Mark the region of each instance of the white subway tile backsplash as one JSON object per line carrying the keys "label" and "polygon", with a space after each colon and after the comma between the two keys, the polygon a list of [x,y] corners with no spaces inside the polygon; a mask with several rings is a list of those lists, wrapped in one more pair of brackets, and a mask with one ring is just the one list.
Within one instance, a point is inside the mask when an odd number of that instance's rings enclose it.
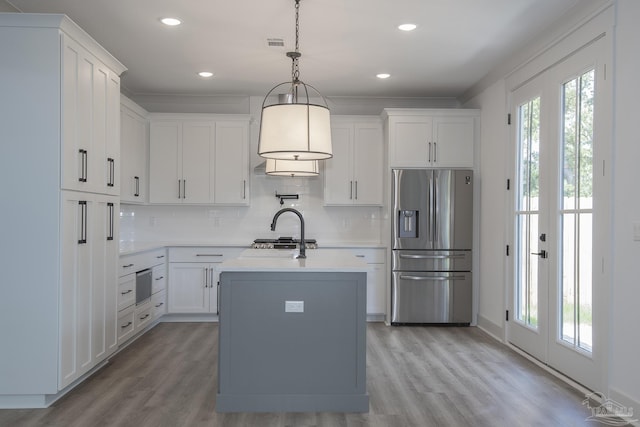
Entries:
{"label": "white subway tile backsplash", "polygon": [[[305,219],[306,237],[317,239],[321,246],[323,242],[357,242],[377,244],[381,242],[382,207],[323,207],[322,178],[288,178],[259,176],[253,175],[251,186],[252,199],[250,207],[212,206],[121,205],[120,238],[121,242],[209,241],[217,243],[249,244],[256,238],[273,238],[279,236],[299,237],[300,232],[299,219],[294,215],[284,214],[279,218],[276,231],[272,233],[270,226],[273,215],[282,207],[291,207],[301,211]],[[299,194],[299,200],[284,200],[283,206],[275,196],[276,192],[283,194]]]}

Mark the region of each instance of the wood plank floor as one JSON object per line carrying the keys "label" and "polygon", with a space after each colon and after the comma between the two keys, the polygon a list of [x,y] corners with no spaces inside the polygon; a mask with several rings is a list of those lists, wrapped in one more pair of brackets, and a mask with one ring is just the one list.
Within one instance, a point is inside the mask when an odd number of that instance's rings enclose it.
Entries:
{"label": "wood plank floor", "polygon": [[49,408],[32,410],[0,410],[0,426],[58,427],[119,426],[151,427],[210,426],[340,426],[422,427],[435,426],[594,426],[598,423],[584,421],[590,414],[582,403],[583,395],[474,327],[388,327],[380,323],[369,323],[367,333],[367,385],[370,396],[370,412],[362,414],[348,413],[253,413],[221,414],[214,412],[217,377],[217,323],[161,323],[114,357],[108,365]]}

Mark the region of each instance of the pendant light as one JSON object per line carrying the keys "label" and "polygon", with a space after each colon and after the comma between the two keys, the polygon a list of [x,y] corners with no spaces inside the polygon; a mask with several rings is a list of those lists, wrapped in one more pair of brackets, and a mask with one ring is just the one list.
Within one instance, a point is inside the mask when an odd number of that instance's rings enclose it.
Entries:
{"label": "pendant light", "polygon": [[[258,154],[265,158],[294,161],[305,160],[319,160],[331,158],[332,154],[330,120],[330,113],[326,102],[318,90],[300,80],[298,61],[301,55],[299,51],[299,8],[300,0],[295,0],[295,51],[286,54],[292,61],[292,81],[278,84],[267,93],[263,102],[262,108],[258,149]],[[324,105],[317,104],[310,101],[310,91],[321,100]],[[285,95],[278,97],[278,102],[274,104],[269,104],[271,94]],[[284,90],[285,94],[280,94],[278,90]]]}
{"label": "pendant light", "polygon": [[311,177],[319,175],[318,165],[318,161],[314,160],[290,160],[268,159],[266,161],[266,174],[273,176],[307,177]]}

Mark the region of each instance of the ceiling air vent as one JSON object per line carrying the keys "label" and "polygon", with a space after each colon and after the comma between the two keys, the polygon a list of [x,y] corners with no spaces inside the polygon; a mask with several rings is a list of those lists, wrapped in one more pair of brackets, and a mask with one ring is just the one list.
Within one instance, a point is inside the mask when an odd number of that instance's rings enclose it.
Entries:
{"label": "ceiling air vent", "polygon": [[268,38],[267,41],[268,46],[271,47],[284,47],[284,40],[280,38]]}

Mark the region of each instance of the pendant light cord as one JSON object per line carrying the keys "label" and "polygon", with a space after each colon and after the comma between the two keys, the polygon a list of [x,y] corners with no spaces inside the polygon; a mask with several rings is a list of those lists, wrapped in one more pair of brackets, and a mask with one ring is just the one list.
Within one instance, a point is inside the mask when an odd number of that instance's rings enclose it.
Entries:
{"label": "pendant light cord", "polygon": [[292,82],[296,84],[299,80],[299,74],[300,76],[299,68],[298,59],[301,55],[299,51],[299,12],[300,0],[295,0],[295,52],[288,54],[292,59]]}

